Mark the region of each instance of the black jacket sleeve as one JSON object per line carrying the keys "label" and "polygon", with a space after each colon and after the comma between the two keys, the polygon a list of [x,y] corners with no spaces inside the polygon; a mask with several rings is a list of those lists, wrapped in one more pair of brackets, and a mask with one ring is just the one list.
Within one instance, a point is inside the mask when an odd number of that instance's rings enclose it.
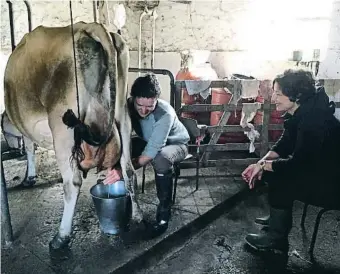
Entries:
{"label": "black jacket sleeve", "polygon": [[292,137],[290,132],[286,129],[285,129],[283,133],[277,142],[275,143],[271,149],[271,151],[276,152],[279,156],[281,158],[286,158],[293,153],[294,148],[295,144],[295,139],[293,138]]}
{"label": "black jacket sleeve", "polygon": [[[284,159],[277,159],[272,162],[272,168],[275,173],[288,174],[294,175],[298,173],[302,173],[312,171],[318,168],[318,163],[323,160],[319,158],[321,158],[324,139],[324,129],[322,125],[316,126],[317,125],[309,127],[298,127],[296,140],[296,144],[293,152],[292,157]],[[280,149],[286,149],[282,145]]]}

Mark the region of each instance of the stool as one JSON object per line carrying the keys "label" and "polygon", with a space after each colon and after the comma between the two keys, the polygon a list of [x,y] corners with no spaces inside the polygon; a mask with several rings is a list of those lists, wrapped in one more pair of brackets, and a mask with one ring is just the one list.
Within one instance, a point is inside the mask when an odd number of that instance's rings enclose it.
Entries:
{"label": "stool", "polygon": [[[311,241],[309,249],[309,253],[311,257],[312,259],[313,257],[313,253],[315,245],[317,235],[320,222],[322,216],[325,212],[333,210],[340,210],[340,206],[336,208],[323,208],[318,212],[315,223]],[[307,210],[309,204],[305,203],[302,216],[300,225],[304,228],[304,226]]]}
{"label": "stool", "polygon": [[[173,195],[172,199],[173,205],[175,202],[177,187],[178,178],[180,177],[180,166],[181,162],[176,162],[178,163],[174,163],[173,178],[174,178]],[[199,163],[199,159],[197,156],[196,161],[196,190],[198,190],[198,181]],[[142,183],[142,193],[144,193],[145,185],[145,176],[146,166],[143,166]],[[193,158],[193,156],[192,154],[188,154],[182,162],[189,159]]]}

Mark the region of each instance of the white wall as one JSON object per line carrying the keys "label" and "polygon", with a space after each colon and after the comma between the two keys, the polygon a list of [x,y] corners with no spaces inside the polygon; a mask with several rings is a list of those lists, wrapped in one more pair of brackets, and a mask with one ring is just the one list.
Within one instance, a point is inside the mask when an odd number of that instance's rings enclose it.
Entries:
{"label": "white wall", "polygon": [[[340,79],[340,1],[338,0],[333,2],[333,6],[332,10],[331,21],[330,29],[328,39],[329,43],[327,49],[326,56],[323,63],[321,64],[320,69],[319,77],[322,78],[336,79]],[[339,98],[340,100],[340,93]]]}
{"label": "white wall", "polygon": [[[224,77],[234,73],[250,74],[259,78],[271,78],[282,70],[296,64],[288,61],[293,50],[302,49],[306,60],[310,60],[313,49],[321,49],[321,61],[327,56],[323,65],[329,71],[335,69],[328,67],[336,65],[332,60],[334,55],[339,48],[339,38],[330,38],[339,28],[339,21],[329,29],[332,5],[332,0],[220,0],[194,0],[189,4],[183,4],[167,0],[161,0],[157,9],[158,17],[156,21],[155,44],[156,51],[155,58],[155,68],[170,69],[175,75],[180,67],[180,51],[190,49],[205,49],[213,51],[210,59],[219,76]],[[55,26],[66,25],[70,23],[69,10],[69,1],[63,0],[43,1],[31,0],[32,9],[33,29],[39,25]],[[127,18],[127,22],[122,32],[129,45],[131,52],[131,66],[137,66],[137,58],[140,9],[137,9],[133,1],[120,1],[125,3]],[[25,6],[22,1],[13,1],[17,43],[27,31],[27,18]],[[151,18],[147,18],[143,21],[142,30],[142,67],[150,67],[151,34]],[[7,5],[6,1],[1,1],[1,51],[7,53],[11,51]],[[92,1],[86,0],[72,1],[74,20],[93,21]],[[169,98],[167,77],[162,77],[161,83],[165,90],[164,98]],[[110,20],[113,21],[112,14],[113,7],[118,1],[109,1]],[[340,15],[334,11],[333,18]],[[131,82],[136,75],[131,73]],[[112,24],[108,28],[116,30]]]}

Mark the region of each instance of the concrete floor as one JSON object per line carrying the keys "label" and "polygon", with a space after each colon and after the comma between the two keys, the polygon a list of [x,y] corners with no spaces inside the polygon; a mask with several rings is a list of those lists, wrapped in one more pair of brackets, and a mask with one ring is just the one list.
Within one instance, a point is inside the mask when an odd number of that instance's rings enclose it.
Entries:
{"label": "concrete floor", "polygon": [[[253,222],[254,218],[265,213],[267,209],[265,199],[255,191],[249,192],[245,184],[239,177],[217,178],[200,178],[199,191],[194,191],[194,180],[180,179],[177,190],[177,199],[173,209],[173,216],[168,231],[163,235],[155,239],[147,241],[143,239],[141,227],[132,226],[130,232],[117,236],[109,236],[101,234],[98,221],[89,192],[90,187],[95,183],[95,175],[91,174],[84,183],[78,200],[76,213],[74,219],[74,230],[70,248],[60,252],[50,252],[48,244],[58,229],[63,207],[63,191],[53,152],[42,151],[39,155],[37,165],[39,177],[35,186],[31,188],[22,188],[18,186],[25,171],[25,161],[14,160],[5,162],[4,169],[8,184],[8,194],[15,240],[11,248],[1,250],[1,274],[45,273],[132,273],[138,271],[142,273],[267,273],[267,261],[245,250],[243,246],[243,237],[247,232],[256,231],[257,227]],[[316,257],[322,268],[315,267],[301,259],[290,256],[288,267],[304,273],[311,270],[315,273],[335,273],[340,270],[340,232],[340,213],[331,212],[326,214],[321,224],[316,251]],[[305,251],[308,245],[316,212],[314,208],[308,213],[306,228],[307,234],[305,239],[298,225],[298,219],[302,215],[299,205],[294,213],[295,219],[291,242],[292,246],[291,251],[295,250],[305,258]],[[157,201],[151,169],[147,174],[146,193],[139,196],[146,219],[150,220],[154,218]],[[237,169],[211,169],[201,169],[201,175],[240,173]],[[183,175],[194,174],[194,170],[183,170]]]}
{"label": "concrete floor", "polygon": [[244,243],[244,238],[247,233],[259,231],[261,227],[253,222],[255,217],[266,215],[268,211],[264,194],[253,192],[230,211],[224,214],[219,218],[162,257],[155,260],[150,260],[149,265],[136,273],[141,274],[160,274],[167,273],[176,274],[183,273],[199,274],[203,273],[208,274],[241,273],[245,274],[256,273],[312,273],[316,274],[327,273],[340,273],[340,212],[332,212],[326,213],[321,222],[314,253],[316,262],[312,263],[307,253],[314,223],[318,208],[313,207],[309,208],[306,220],[306,233],[304,234],[300,226],[300,219],[304,204],[298,202],[294,203],[294,222],[290,237],[290,249],[288,258],[282,256],[252,252]]}
{"label": "concrete floor", "polygon": [[[90,187],[96,182],[96,175],[92,172],[83,183],[74,218],[74,231],[69,250],[62,252],[50,252],[48,244],[58,229],[63,208],[63,189],[53,153],[48,151],[41,151],[38,156],[37,171],[39,176],[35,186],[31,188],[23,188],[19,186],[25,172],[25,161],[16,160],[6,161],[4,167],[8,188],[8,196],[15,241],[10,249],[2,250],[1,259],[3,273],[111,273],[118,269],[122,269],[144,254],[167,238],[199,218],[222,202],[246,189],[246,185],[238,178],[207,179],[201,178],[198,191],[194,191],[194,180],[180,180],[178,184],[176,203],[173,207],[172,213],[173,217],[168,230],[164,235],[149,241],[143,240],[142,226],[132,226],[130,232],[117,236],[108,236],[101,233],[98,220],[89,191]],[[145,193],[139,195],[142,209],[147,220],[153,220],[158,201],[156,195],[152,171],[148,168]],[[216,170],[207,170],[201,169],[202,174],[212,175]],[[194,174],[194,170],[183,170],[182,175]],[[230,171],[222,170],[225,175]]]}

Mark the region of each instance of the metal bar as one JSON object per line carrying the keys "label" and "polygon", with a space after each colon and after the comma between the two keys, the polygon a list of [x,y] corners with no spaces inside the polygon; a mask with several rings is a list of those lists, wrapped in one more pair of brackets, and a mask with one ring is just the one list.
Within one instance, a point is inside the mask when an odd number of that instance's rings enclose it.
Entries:
{"label": "metal bar", "polygon": [[143,73],[152,72],[156,74],[160,74],[169,76],[170,80],[170,103],[174,108],[175,104],[175,94],[176,96],[175,82],[173,74],[172,75],[171,71],[164,69],[159,69],[141,68],[129,68],[129,72],[141,72]]}
{"label": "metal bar", "polygon": [[8,246],[12,243],[13,239],[13,232],[11,222],[11,218],[9,208],[7,193],[6,184],[3,167],[3,162],[1,159],[1,220],[2,244],[4,244],[4,246]]}
{"label": "metal bar", "polygon": [[32,21],[31,17],[32,19],[31,12],[31,7],[29,3],[29,2],[24,0],[25,5],[26,5],[28,20],[28,31],[31,32],[32,30]]}
{"label": "metal bar", "polygon": [[175,83],[175,98],[174,107],[178,115],[180,115],[182,111],[182,83],[177,81]]}
{"label": "metal bar", "polygon": [[16,46],[15,45],[15,33],[14,28],[13,15],[13,11],[12,2],[7,0],[6,3],[7,1],[9,12],[9,16],[10,28],[11,42],[12,50],[13,52]]}
{"label": "metal bar", "polygon": [[96,2],[98,1],[95,0],[93,2],[92,0],[93,10],[94,22],[97,22],[97,3]]}

